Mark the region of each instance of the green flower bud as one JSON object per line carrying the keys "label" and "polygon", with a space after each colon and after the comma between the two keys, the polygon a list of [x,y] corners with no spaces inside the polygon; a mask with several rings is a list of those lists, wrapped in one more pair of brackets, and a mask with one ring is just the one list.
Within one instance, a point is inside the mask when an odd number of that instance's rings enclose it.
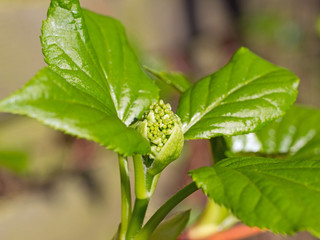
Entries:
{"label": "green flower bud", "polygon": [[182,130],[182,125],[179,117],[172,112],[170,104],[165,104],[161,99],[158,103],[154,103],[150,106],[149,110],[145,112],[142,120],[138,123],[137,130],[150,142],[151,148],[151,153],[143,157],[148,168],[149,174],[155,175],[159,173],[169,164],[173,161],[178,158],[182,150],[184,142],[184,138]]}

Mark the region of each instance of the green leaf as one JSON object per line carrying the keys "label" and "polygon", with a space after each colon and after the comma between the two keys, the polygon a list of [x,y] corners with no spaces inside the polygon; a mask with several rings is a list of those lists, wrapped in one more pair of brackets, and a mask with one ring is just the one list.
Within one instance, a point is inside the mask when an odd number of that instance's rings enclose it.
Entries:
{"label": "green leaf", "polygon": [[18,174],[22,174],[23,173],[27,170],[28,166],[28,155],[24,152],[19,151],[15,151],[1,150],[0,153],[0,168],[3,168],[1,167],[8,169],[13,172]]}
{"label": "green leaf", "polygon": [[130,155],[136,152],[144,152],[148,151],[150,147],[147,141],[136,131],[132,128],[127,127],[112,111],[89,94],[78,90],[63,78],[48,68],[44,68],[21,89],[9,97],[0,102],[0,110],[2,111],[26,115],[37,119],[43,123],[66,133],[97,142],[124,155]]}
{"label": "green leaf", "polygon": [[100,15],[81,9],[78,0],[52,0],[48,12],[48,18],[43,22],[41,41],[45,58],[51,70],[43,70],[22,90],[0,103],[0,110],[27,115],[35,118],[55,128],[76,136],[96,141],[101,144],[122,154],[129,155],[136,153],[149,153],[150,147],[146,140],[127,126],[137,118],[141,117],[145,109],[158,98],[158,89],[147,76],[140,66],[137,59],[127,41],[123,27],[120,22],[112,18]]}
{"label": "green leaf", "polygon": [[231,151],[235,153],[242,152],[242,154],[254,153],[272,155],[277,156],[286,155],[291,158],[302,158],[309,159],[320,154],[320,110],[299,105],[295,105],[283,117],[269,124],[256,132],[245,135],[231,137],[227,139],[228,144],[230,147]]}
{"label": "green leaf", "polygon": [[185,75],[179,72],[169,72],[157,71],[148,67],[144,67],[147,71],[149,73],[156,78],[164,82],[169,85],[173,86],[175,89],[181,93],[183,93],[192,86],[192,84]]}
{"label": "green leaf", "polygon": [[182,212],[176,214],[166,221],[160,224],[151,235],[150,239],[155,240],[176,240],[181,233],[185,228],[189,220],[190,214],[190,210]]}
{"label": "green leaf", "polygon": [[83,9],[86,24],[88,28],[90,38],[104,74],[105,79],[110,87],[111,91],[111,95],[118,113],[119,118],[123,120],[126,124],[130,124],[135,118],[139,118],[149,105],[158,98],[158,89],[143,71],[138,61],[127,40],[124,28],[120,22],[110,17],[100,15]]}
{"label": "green leaf", "polygon": [[137,59],[127,41],[124,29],[120,22],[112,18],[81,9],[78,0],[53,0],[48,11],[48,19],[43,23],[41,41],[46,62],[56,72],[63,77],[73,86],[78,89],[87,93],[106,105],[110,110],[115,111],[120,119],[124,121],[127,125],[131,123],[135,117],[139,117],[143,112],[157,96],[158,90],[142,70]]}
{"label": "green leaf", "polygon": [[283,68],[276,66],[257,56],[245,48],[240,48],[235,54],[227,65],[217,72],[202,79],[184,93],[181,97],[177,112],[182,121],[186,139],[194,139],[209,138],[221,135],[229,135],[227,136],[242,134],[254,131],[268,122],[282,116],[285,112],[296,99],[297,91],[299,80],[294,74]]}
{"label": "green leaf", "polygon": [[220,162],[213,167],[206,167],[194,170],[190,173],[197,186],[202,188],[205,194],[216,202],[225,206],[231,210],[233,214],[249,226],[256,226],[262,229],[269,229],[277,233],[292,234],[298,231],[308,230],[316,236],[320,236],[320,209],[319,205],[320,199],[320,160],[287,160],[260,158],[230,158]]}

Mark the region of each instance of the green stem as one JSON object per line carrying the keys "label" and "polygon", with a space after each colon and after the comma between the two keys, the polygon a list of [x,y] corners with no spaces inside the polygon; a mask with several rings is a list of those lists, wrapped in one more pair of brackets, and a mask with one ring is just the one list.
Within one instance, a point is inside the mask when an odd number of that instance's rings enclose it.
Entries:
{"label": "green stem", "polygon": [[135,192],[136,198],[133,213],[128,226],[127,235],[126,234],[127,239],[132,239],[141,228],[144,220],[147,209],[151,196],[152,196],[158,181],[160,174],[154,176],[149,174],[144,164],[143,165],[143,160],[141,155],[134,155],[133,158],[135,174]]}
{"label": "green stem", "polygon": [[182,201],[191,194],[199,189],[194,182],[193,182],[186,186],[170,198],[166,203],[162,205],[150,219],[136,236],[134,239],[137,240],[148,240],[151,234],[167,215],[168,213]]}
{"label": "green stem", "polygon": [[230,212],[224,207],[217,204],[212,200],[208,199],[207,205],[194,226],[189,230],[190,236],[198,236],[202,235],[204,239],[206,236],[210,236],[222,230],[225,230],[224,227],[228,227],[230,225],[224,223],[228,217],[232,224],[233,223],[232,219],[230,217]]}
{"label": "green stem", "polygon": [[119,240],[125,240],[125,238],[128,226],[128,222],[131,217],[131,208],[132,210],[131,201],[131,191],[129,173],[128,163],[127,159],[120,155],[118,155],[120,173],[121,187],[121,223],[119,235]]}
{"label": "green stem", "polygon": [[223,136],[219,136],[210,139],[211,148],[213,159],[213,165],[217,163],[223,159],[227,157],[226,154],[225,154],[228,149],[228,147],[225,139]]}
{"label": "green stem", "polygon": [[206,225],[219,226],[230,214],[228,210],[224,207],[219,205],[212,200],[210,199],[208,199],[207,205],[200,218],[198,222],[199,225]]}
{"label": "green stem", "polygon": [[135,181],[135,192],[136,198],[143,199],[150,198],[150,197],[147,191],[146,171],[145,167],[143,163],[143,160],[141,155],[134,155],[133,158],[134,167]]}
{"label": "green stem", "polygon": [[136,198],[133,212],[132,217],[130,220],[130,222],[126,236],[128,240],[133,238],[141,228],[145,217],[146,212],[150,199],[151,198],[142,199]]}

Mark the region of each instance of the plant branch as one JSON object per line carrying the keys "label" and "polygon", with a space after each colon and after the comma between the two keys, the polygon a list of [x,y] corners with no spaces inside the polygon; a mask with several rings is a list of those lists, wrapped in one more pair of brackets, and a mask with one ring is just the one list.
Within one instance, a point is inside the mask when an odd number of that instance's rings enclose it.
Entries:
{"label": "plant branch", "polygon": [[135,192],[136,198],[143,199],[150,198],[150,197],[147,191],[146,171],[145,167],[143,163],[143,160],[141,155],[134,155],[133,158],[134,167],[135,183]]}
{"label": "plant branch", "polygon": [[145,217],[146,212],[150,199],[150,198],[141,199],[137,198],[136,198],[133,212],[132,217],[130,220],[130,221],[126,237],[127,237],[128,240],[135,238],[134,237],[141,228]]}
{"label": "plant branch", "polygon": [[229,151],[226,141],[223,136],[219,136],[210,139],[211,149],[212,154],[213,158],[212,166],[213,165],[217,163],[222,160],[222,159],[227,158],[226,154],[225,154],[228,149]]}
{"label": "plant branch", "polygon": [[131,217],[131,208],[132,210],[131,201],[131,190],[129,174],[128,162],[127,159],[120,155],[118,155],[119,165],[120,174],[121,186],[121,223],[119,235],[119,239],[121,240],[125,240],[126,232],[127,232],[128,222]]}
{"label": "plant branch", "polygon": [[193,182],[186,186],[174,195],[156,211],[156,212],[149,220],[141,230],[136,236],[134,239],[136,240],[140,240],[149,239],[149,238],[151,234],[167,215],[168,213],[182,201],[194,192],[198,190],[199,189],[194,182]]}
{"label": "plant branch", "polygon": [[141,229],[145,216],[150,199],[154,191],[158,181],[160,174],[154,176],[148,173],[146,168],[143,163],[142,155],[134,155],[133,157],[135,176],[135,192],[136,198],[133,212],[128,226],[126,238],[129,239],[133,239],[137,232]]}

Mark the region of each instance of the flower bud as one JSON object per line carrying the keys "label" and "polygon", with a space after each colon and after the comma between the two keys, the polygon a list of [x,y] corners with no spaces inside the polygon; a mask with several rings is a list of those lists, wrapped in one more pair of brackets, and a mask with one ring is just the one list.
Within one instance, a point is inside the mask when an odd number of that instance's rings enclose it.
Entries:
{"label": "flower bud", "polygon": [[151,148],[151,153],[145,156],[144,155],[145,165],[147,166],[149,174],[155,175],[161,172],[167,165],[173,161],[178,158],[183,148],[184,138],[182,130],[182,125],[179,117],[172,112],[170,104],[165,104],[161,99],[158,103],[154,103],[150,106],[149,110],[145,112],[142,120],[138,123],[137,130],[150,142]]}

